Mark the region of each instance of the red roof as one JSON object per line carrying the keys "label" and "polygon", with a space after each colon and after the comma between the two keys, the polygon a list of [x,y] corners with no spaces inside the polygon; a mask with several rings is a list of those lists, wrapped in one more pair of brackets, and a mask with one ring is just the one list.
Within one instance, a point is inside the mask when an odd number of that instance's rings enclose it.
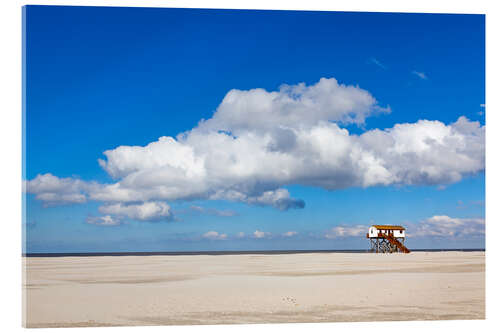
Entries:
{"label": "red roof", "polygon": [[389,225],[374,225],[372,226],[379,230],[405,230],[405,228],[401,226]]}

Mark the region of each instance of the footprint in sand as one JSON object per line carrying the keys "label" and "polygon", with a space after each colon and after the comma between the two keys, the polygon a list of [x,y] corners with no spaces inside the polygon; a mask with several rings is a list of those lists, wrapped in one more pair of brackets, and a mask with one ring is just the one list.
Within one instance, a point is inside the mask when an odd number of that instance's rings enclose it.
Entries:
{"label": "footprint in sand", "polygon": [[296,303],[296,299],[292,297],[283,297],[282,300],[286,302],[290,303],[296,306],[300,305]]}

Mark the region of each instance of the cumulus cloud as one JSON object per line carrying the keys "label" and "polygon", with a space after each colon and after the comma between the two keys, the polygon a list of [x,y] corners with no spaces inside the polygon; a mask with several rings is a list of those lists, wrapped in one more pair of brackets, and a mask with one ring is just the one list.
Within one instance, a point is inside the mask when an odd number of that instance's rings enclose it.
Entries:
{"label": "cumulus cloud", "polygon": [[254,238],[258,238],[258,239],[270,237],[271,235],[271,233],[257,230],[253,233]]}
{"label": "cumulus cloud", "polygon": [[[324,122],[307,129],[287,129],[294,137],[293,146],[277,145],[274,130],[263,136],[249,131],[236,137],[223,132],[202,133],[195,130],[177,140],[172,138],[163,138],[144,147],[121,147],[105,153],[108,158],[102,165],[114,176],[120,174],[122,178],[118,182],[95,188],[90,195],[91,199],[105,201],[187,200],[192,199],[230,200],[259,205],[268,205],[284,210],[291,208],[304,208],[303,200],[292,198],[284,186],[297,184],[335,190],[354,186],[363,187],[382,185],[437,185],[457,182],[464,176],[484,169],[484,127],[461,116],[456,122],[448,125],[438,121],[422,120],[412,124],[398,124],[389,129],[368,131],[360,135],[352,135],[346,130],[334,123]],[[179,146],[190,151],[182,162],[183,154],[175,153]]]}
{"label": "cumulus cloud", "polygon": [[259,196],[246,198],[247,203],[259,205],[270,205],[280,210],[287,210],[291,208],[304,208],[305,204],[304,200],[291,198],[288,190],[284,189],[279,189],[272,191],[265,191]]}
{"label": "cumulus cloud", "polygon": [[356,136],[340,126],[344,124],[362,124],[368,116],[390,110],[381,107],[370,93],[356,86],[339,84],[336,79],[322,79],[314,85],[284,85],[277,91],[270,92],[260,89],[229,91],[211,119],[200,121],[198,126],[175,137],[163,137],[144,146],[120,146],[106,151],[99,163],[114,181],[103,185],[71,178],[59,178],[50,174],[40,175],[25,184],[28,193],[34,193],[38,199],[51,204],[59,202],[80,203],[92,200],[106,203],[100,209],[103,214],[139,218],[144,216],[145,205],[164,218],[171,214],[164,201],[187,200],[226,200],[262,206],[270,206],[281,210],[305,208],[305,202],[299,198],[293,198],[286,187],[292,185],[312,186],[332,190],[355,187],[402,185],[445,185],[460,181],[466,175],[484,170],[484,126],[462,117],[450,124],[429,120],[399,124],[387,129],[373,129]]}
{"label": "cumulus cloud", "polygon": [[260,88],[243,91],[234,89],[227,93],[211,119],[205,121],[201,121],[198,127],[199,130],[215,130],[226,131],[237,136],[248,131],[254,131],[265,132],[274,131],[276,127],[293,128],[314,125],[321,121],[333,121],[346,124],[354,123],[363,124],[367,116],[377,112],[390,112],[390,109],[379,106],[375,98],[367,91],[356,86],[340,84],[333,78],[322,78],[316,84],[308,86],[303,83],[292,85],[282,85],[278,91],[269,92]]}
{"label": "cumulus cloud", "polygon": [[484,236],[485,232],[485,220],[482,218],[452,218],[446,215],[436,215],[422,221],[408,232],[408,237],[457,237],[480,236]]}
{"label": "cumulus cloud", "polygon": [[329,239],[349,237],[357,237],[362,236],[362,235],[367,233],[369,226],[367,225],[340,225],[332,228],[325,233],[325,237]]}
{"label": "cumulus cloud", "polygon": [[427,80],[427,77],[425,73],[416,71],[412,71],[412,74],[416,75],[418,77],[423,80]]}
{"label": "cumulus cloud", "polygon": [[219,233],[215,231],[209,231],[204,234],[203,235],[202,237],[207,239],[214,240],[223,240],[227,239],[227,234],[222,233],[222,234]]}
{"label": "cumulus cloud", "polygon": [[49,173],[41,175],[38,175],[33,179],[29,181],[25,181],[23,184],[26,192],[36,194],[35,198],[44,202],[48,206],[63,203],[85,203],[87,199],[85,192],[93,186],[92,183],[88,183],[79,179],[71,178],[60,178]]}
{"label": "cumulus cloud", "polygon": [[295,231],[289,231],[287,232],[286,232],[282,235],[286,237],[291,237],[296,235],[299,233]]}
{"label": "cumulus cloud", "polygon": [[127,204],[127,205],[120,203],[100,206],[98,209],[100,213],[106,214],[110,214],[120,216],[125,216],[131,219],[136,220],[144,221],[165,220],[169,220],[173,218],[173,214],[172,213],[169,205],[164,202],[145,202],[140,204]]}
{"label": "cumulus cloud", "polygon": [[104,216],[97,216],[95,217],[91,216],[87,217],[86,221],[88,224],[92,224],[102,226],[117,226],[122,224],[122,222],[120,218],[109,216],[111,215],[106,215]]}

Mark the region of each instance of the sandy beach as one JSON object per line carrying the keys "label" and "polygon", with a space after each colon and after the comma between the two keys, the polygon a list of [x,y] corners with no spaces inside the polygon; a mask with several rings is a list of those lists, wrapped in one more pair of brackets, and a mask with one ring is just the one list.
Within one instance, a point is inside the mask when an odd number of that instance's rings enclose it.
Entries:
{"label": "sandy beach", "polygon": [[334,253],[281,254],[277,255],[224,255],[61,257],[23,258],[26,270],[23,288],[25,305],[25,327],[40,327],[215,324],[360,321],[475,319],[483,319],[485,315],[485,252],[414,252],[409,254]]}

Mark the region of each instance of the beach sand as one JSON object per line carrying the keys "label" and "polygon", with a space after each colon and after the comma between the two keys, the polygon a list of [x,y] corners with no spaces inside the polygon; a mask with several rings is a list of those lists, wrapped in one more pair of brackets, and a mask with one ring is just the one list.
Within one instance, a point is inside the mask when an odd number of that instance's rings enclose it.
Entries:
{"label": "beach sand", "polygon": [[92,326],[212,324],[363,321],[471,319],[485,319],[485,252],[414,252],[409,254],[334,253],[281,254],[273,255],[215,255],[84,257],[23,258],[26,269],[24,286],[25,327],[59,327]]}

